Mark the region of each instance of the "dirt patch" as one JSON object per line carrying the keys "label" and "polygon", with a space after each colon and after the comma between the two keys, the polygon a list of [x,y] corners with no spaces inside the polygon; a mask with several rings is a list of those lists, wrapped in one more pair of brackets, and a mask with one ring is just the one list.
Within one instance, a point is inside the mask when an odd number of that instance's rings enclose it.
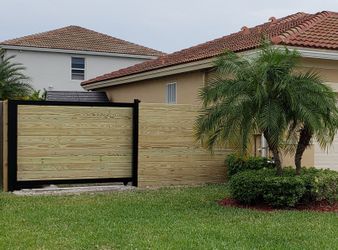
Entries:
{"label": "dirt patch", "polygon": [[325,201],[315,202],[308,204],[300,204],[296,206],[293,208],[287,208],[283,209],[279,208],[274,208],[269,205],[264,203],[253,205],[243,205],[241,204],[237,201],[233,199],[229,198],[225,198],[225,199],[218,201],[218,204],[222,206],[229,207],[234,207],[250,209],[264,211],[269,211],[267,212],[282,210],[292,210],[305,211],[303,210],[322,212],[338,212],[338,202],[331,204],[329,202]]}

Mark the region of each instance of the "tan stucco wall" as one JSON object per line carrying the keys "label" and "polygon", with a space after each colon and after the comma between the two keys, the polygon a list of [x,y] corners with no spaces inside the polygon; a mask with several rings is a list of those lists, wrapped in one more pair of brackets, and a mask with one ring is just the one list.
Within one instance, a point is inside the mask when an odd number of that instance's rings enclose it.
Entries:
{"label": "tan stucco wall", "polygon": [[201,87],[204,86],[204,71],[194,71],[188,73],[180,74],[136,82],[131,84],[127,84],[119,85],[103,89],[107,94],[108,98],[112,101],[117,102],[131,102],[135,99],[139,99],[145,103],[166,103],[166,84],[176,82],[177,84],[177,104],[189,104],[198,105],[199,103],[198,93]]}
{"label": "tan stucco wall", "polygon": [[[176,82],[177,84],[177,104],[199,104],[198,93],[199,89],[204,85],[205,79],[210,79],[210,75],[214,74],[207,70],[195,71],[179,74],[134,82],[134,83],[112,86],[101,90],[106,92],[111,101],[124,101],[129,102],[134,100],[132,99],[139,99],[143,102],[154,103],[165,103],[165,98],[166,84]],[[307,70],[312,69],[319,73],[324,81],[329,82],[329,85],[335,89],[338,93],[338,61],[317,59],[304,58],[301,62],[300,70]]]}
{"label": "tan stucco wall", "polygon": [[331,83],[336,83],[332,86],[337,92],[338,90],[338,61],[329,60],[317,59],[304,58],[301,62],[301,70],[307,70],[311,69],[318,73],[321,77],[323,81]]}
{"label": "tan stucco wall", "polygon": [[[306,58],[302,60],[301,64],[302,64],[301,70],[307,70],[311,69],[318,73],[321,77],[323,81],[327,82],[328,85],[333,88],[334,92],[338,92],[338,61]],[[315,166],[315,147],[313,144],[310,148],[305,151],[303,156],[302,163],[305,166]],[[289,163],[293,163],[293,157],[288,156],[284,156],[284,165],[295,165]]]}
{"label": "tan stucco wall", "polygon": [[[304,152],[302,160],[302,165],[305,166],[310,167],[314,166],[314,145],[312,145]],[[294,161],[294,155],[287,154],[283,154],[282,157],[283,166],[295,166]]]}
{"label": "tan stucco wall", "polygon": [[[306,149],[303,155],[302,161],[302,165],[305,166],[309,167],[314,166],[314,152],[315,148],[313,144],[307,149]],[[261,146],[261,136],[257,134],[253,137],[252,154],[256,156],[261,156],[261,150],[260,152]],[[281,155],[282,165],[285,166],[295,166],[294,161],[294,153],[290,154],[282,153]],[[268,157],[272,157],[272,153],[270,151]]]}
{"label": "tan stucco wall", "polygon": [[[177,82],[177,104],[199,104],[198,93],[200,88],[204,85],[205,79],[210,79],[213,73],[208,70],[195,71],[179,74],[134,82],[134,83],[112,86],[102,90],[106,92],[110,100],[117,102],[129,102],[134,100],[132,99],[139,99],[143,102],[152,103],[165,103],[166,84],[174,82]],[[329,82],[329,85],[338,91],[338,61],[317,59],[304,58],[301,62],[300,70],[306,70],[313,69],[321,75],[324,81]]]}

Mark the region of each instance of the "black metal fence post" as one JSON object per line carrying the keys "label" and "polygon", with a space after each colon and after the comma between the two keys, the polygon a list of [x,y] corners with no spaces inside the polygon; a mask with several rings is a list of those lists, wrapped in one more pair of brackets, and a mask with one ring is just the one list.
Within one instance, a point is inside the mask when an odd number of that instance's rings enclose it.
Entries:
{"label": "black metal fence post", "polygon": [[16,189],[17,181],[17,109],[18,107],[16,102],[14,101],[10,101],[9,99],[8,104],[8,191],[12,191]]}
{"label": "black metal fence post", "polygon": [[133,146],[132,169],[132,185],[137,187],[138,185],[138,149],[139,129],[139,106],[140,100],[136,99],[134,99],[133,116]]}

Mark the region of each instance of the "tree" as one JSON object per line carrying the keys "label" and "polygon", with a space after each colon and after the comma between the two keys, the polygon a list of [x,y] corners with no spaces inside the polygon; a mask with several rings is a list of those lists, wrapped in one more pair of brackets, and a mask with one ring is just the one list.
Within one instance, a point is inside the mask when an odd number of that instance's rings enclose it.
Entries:
{"label": "tree", "polygon": [[336,104],[336,95],[329,86],[324,85],[318,75],[310,72],[299,74],[295,79],[295,84],[299,93],[297,97],[298,99],[298,104],[294,108],[294,113],[291,127],[292,126],[295,131],[291,131],[291,133],[296,133],[297,143],[295,155],[296,174],[300,174],[302,165],[301,164],[302,157],[305,150],[309,146],[312,139],[316,139],[321,147],[325,149],[331,144],[337,131],[338,125],[338,110]]}
{"label": "tree", "polygon": [[31,94],[33,90],[32,86],[28,82],[29,78],[22,73],[25,69],[20,63],[14,63],[10,61],[16,56],[5,57],[5,50],[0,49],[0,100],[13,99],[20,99]]}
{"label": "tree", "polygon": [[[242,155],[247,153],[248,146],[253,133],[262,133],[266,139],[273,156],[277,169],[277,174],[282,174],[282,166],[280,154],[284,147],[286,139],[299,138],[299,144],[310,145],[301,131],[308,128],[311,135],[315,134],[321,141],[322,146],[329,144],[335,129],[336,123],[332,123],[330,127],[326,127],[327,122],[336,120],[331,114],[332,102],[332,90],[320,82],[318,75],[312,72],[303,73],[295,71],[300,58],[299,53],[286,48],[282,49],[272,47],[265,42],[257,56],[249,58],[242,57],[232,52],[227,51],[215,61],[215,75],[201,91],[200,96],[203,103],[202,111],[196,122],[196,135],[203,145],[211,149],[218,144],[229,144],[236,147]],[[298,155],[303,153],[302,146],[299,146]],[[322,105],[314,105],[320,103]]]}

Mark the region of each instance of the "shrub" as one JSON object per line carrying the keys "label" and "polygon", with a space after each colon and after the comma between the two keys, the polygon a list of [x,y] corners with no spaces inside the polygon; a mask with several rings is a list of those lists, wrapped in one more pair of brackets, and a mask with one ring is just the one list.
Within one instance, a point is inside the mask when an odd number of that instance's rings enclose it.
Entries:
{"label": "shrub", "polygon": [[237,174],[232,177],[229,183],[231,197],[243,204],[254,204],[263,201],[263,184],[265,183],[264,179],[268,177],[274,175],[274,170],[261,169],[263,170],[249,170],[241,172]]}
{"label": "shrub", "polygon": [[230,192],[233,198],[244,204],[254,204],[260,202],[265,202],[275,207],[292,207],[301,202],[306,203],[314,201],[326,200],[330,202],[336,201],[338,194],[338,172],[331,170],[324,170],[312,168],[303,168],[300,176],[295,175],[295,168],[285,168],[283,172],[283,176],[276,176],[275,171],[271,169],[249,170],[237,173],[231,179],[229,184],[230,188]]}
{"label": "shrub", "polygon": [[318,184],[317,183],[318,190],[316,194],[316,200],[326,200],[332,203],[337,200],[338,196],[338,173],[333,171],[327,170],[323,170],[322,174],[320,175],[316,181]]}
{"label": "shrub", "polygon": [[275,167],[275,166],[268,158],[258,157],[241,157],[237,155],[233,154],[229,154],[231,155],[228,155],[225,161],[227,168],[227,176],[229,179],[234,175],[240,172],[242,172],[248,170],[270,169],[276,168]]}
{"label": "shrub", "polygon": [[332,202],[336,201],[338,194],[338,172],[332,170],[326,169],[316,169],[313,168],[309,169],[304,169],[301,176],[304,180],[306,185],[307,191],[303,199],[305,201],[317,201],[326,200],[332,203]]}
{"label": "shrub", "polygon": [[306,190],[304,181],[301,177],[297,176],[278,176],[266,178],[262,186],[263,200],[269,204],[274,207],[292,207],[296,205],[300,201],[304,194]]}
{"label": "shrub", "polygon": [[[334,202],[337,198],[338,194],[338,172],[333,170],[327,169],[319,169],[312,167],[310,168],[302,168],[301,174],[300,176],[303,180],[305,184],[306,191],[302,198],[302,202],[307,203],[305,202],[319,201],[326,200],[330,202]],[[283,173],[286,175],[294,176],[294,169],[290,168],[286,168]]]}
{"label": "shrub", "polygon": [[[301,200],[303,203],[307,203],[312,202],[317,200],[316,194],[318,189],[316,179],[321,170],[319,169],[311,168],[307,169],[303,168],[301,172],[301,173],[300,177],[303,179],[306,190]],[[291,172],[294,169],[290,169]]]}

